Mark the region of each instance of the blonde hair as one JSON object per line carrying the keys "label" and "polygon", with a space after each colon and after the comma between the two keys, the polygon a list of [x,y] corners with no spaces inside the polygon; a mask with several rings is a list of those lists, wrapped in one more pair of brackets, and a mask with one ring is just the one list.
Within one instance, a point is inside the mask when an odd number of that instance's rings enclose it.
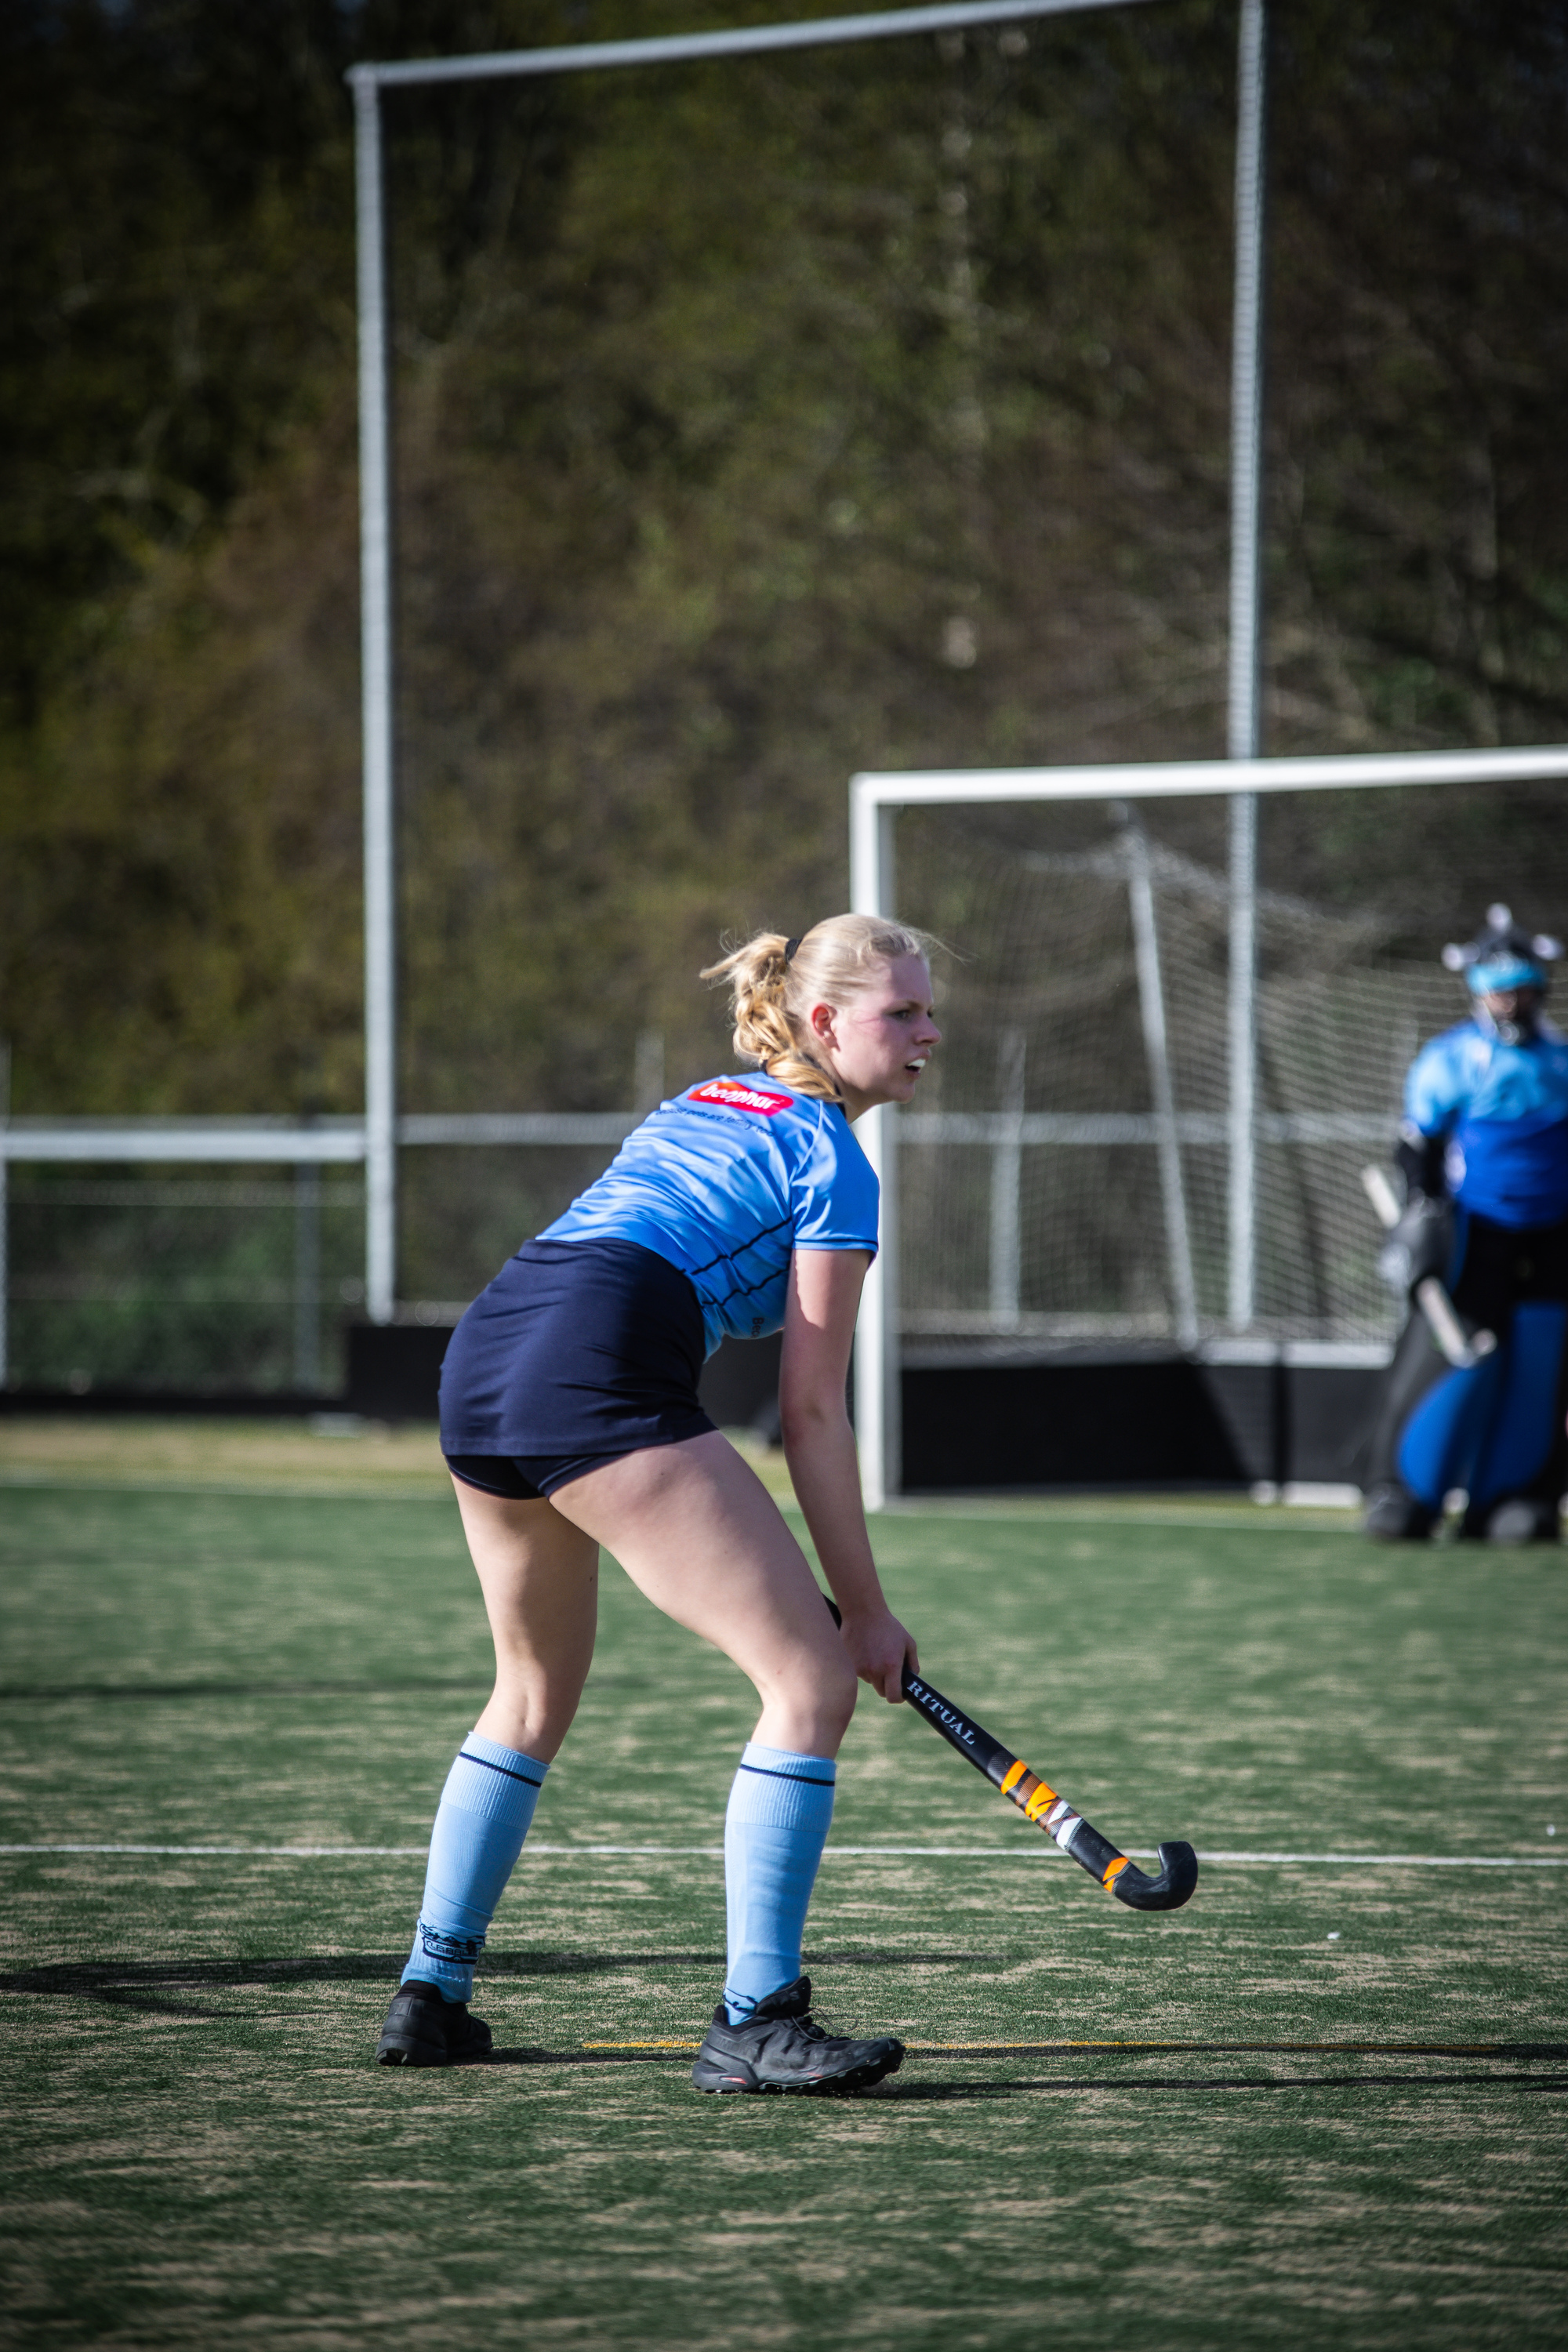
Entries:
{"label": "blonde hair", "polygon": [[796,940],[769,930],[757,933],[699,975],[711,984],[726,984],[731,991],[734,1049],[739,1055],[804,1094],[833,1101],[841,1099],[836,1080],[812,1051],[805,1018],[812,1004],[822,1003],[839,1007],[847,996],[870,983],[873,966],[912,954],[927,960],[938,942],[923,931],[883,918],[845,913],[825,919]]}

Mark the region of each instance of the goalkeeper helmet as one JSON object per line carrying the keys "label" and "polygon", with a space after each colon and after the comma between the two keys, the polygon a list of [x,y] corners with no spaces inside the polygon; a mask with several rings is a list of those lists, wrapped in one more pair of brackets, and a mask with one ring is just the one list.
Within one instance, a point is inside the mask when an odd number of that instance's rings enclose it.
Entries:
{"label": "goalkeeper helmet", "polygon": [[[1443,949],[1442,961],[1447,970],[1463,975],[1477,1003],[1477,1017],[1506,1042],[1516,1042],[1531,1032],[1540,1000],[1549,985],[1547,965],[1563,956],[1563,943],[1546,934],[1531,934],[1514,922],[1510,908],[1498,902],[1487,909],[1485,922],[1474,940],[1462,944],[1450,943]],[[1497,1015],[1485,1000],[1507,992],[1517,1000],[1508,1014]]]}

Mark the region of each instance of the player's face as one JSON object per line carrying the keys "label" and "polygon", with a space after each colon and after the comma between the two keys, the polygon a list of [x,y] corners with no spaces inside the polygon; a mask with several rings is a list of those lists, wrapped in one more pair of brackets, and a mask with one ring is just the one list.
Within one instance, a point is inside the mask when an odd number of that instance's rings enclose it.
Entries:
{"label": "player's face", "polygon": [[1542,1003],[1542,991],[1531,985],[1518,988],[1492,991],[1484,993],[1481,1002],[1500,1031],[1505,1034],[1515,1027],[1524,1032],[1533,1028]]}
{"label": "player's face", "polygon": [[931,978],[923,958],[911,954],[878,966],[868,980],[839,1006],[813,1005],[809,1017],[817,1045],[837,1079],[850,1118],[881,1103],[908,1101],[916,1091],[922,1068],[942,1034],[931,1013]]}

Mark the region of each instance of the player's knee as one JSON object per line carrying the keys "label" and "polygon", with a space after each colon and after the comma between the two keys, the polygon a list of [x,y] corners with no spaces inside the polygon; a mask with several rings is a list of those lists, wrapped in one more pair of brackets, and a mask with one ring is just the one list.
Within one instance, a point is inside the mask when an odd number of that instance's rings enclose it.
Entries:
{"label": "player's knee", "polygon": [[855,1710],[858,1695],[857,1676],[848,1656],[840,1644],[835,1643],[818,1668],[815,1690],[816,1703],[825,1719],[833,1725],[838,1737],[847,1729]]}
{"label": "player's knee", "polygon": [[766,1696],[771,1710],[792,1727],[791,1736],[781,1744],[800,1746],[805,1752],[833,1753],[854,1715],[858,1683],[848,1655],[836,1641],[796,1656]]}

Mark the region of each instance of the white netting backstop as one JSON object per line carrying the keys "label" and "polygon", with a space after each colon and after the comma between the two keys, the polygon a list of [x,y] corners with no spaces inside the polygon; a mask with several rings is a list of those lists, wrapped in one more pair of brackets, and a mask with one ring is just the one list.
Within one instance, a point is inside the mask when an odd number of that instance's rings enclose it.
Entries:
{"label": "white netting backstop", "polygon": [[[1226,1328],[1228,1263],[1228,888],[1221,804],[1136,812],[1106,804],[1000,813],[983,805],[903,813],[899,854],[900,912],[936,929],[956,950],[939,981],[945,1035],[914,1111],[900,1114],[900,1326],[908,1357],[968,1345],[1170,1343],[1181,1338],[1184,1259],[1201,1338]],[[1396,1135],[1404,1076],[1420,1043],[1465,1016],[1465,992],[1439,965],[1440,916],[1426,958],[1408,953],[1405,916],[1377,898],[1336,891],[1333,902],[1265,886],[1258,894],[1255,1337],[1278,1342],[1378,1343],[1392,1335],[1397,1309],[1374,1273],[1379,1234],[1358,1178],[1369,1160],[1385,1160]],[[1139,858],[1143,859],[1167,1052],[1180,1192],[1162,1184],[1158,1083],[1147,1037],[1149,971],[1141,987],[1133,908]],[[1517,899],[1531,921],[1560,928],[1568,881],[1559,824],[1543,821],[1516,855]]]}

